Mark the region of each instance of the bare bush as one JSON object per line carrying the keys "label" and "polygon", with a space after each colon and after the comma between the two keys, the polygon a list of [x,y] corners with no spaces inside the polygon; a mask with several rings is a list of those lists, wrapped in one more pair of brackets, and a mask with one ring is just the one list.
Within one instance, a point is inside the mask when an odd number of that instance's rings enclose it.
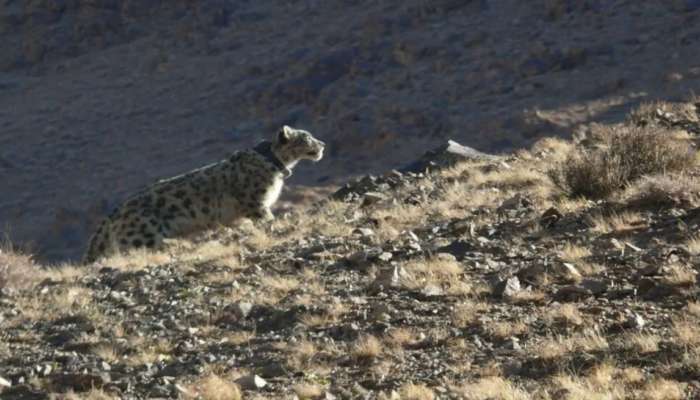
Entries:
{"label": "bare bush", "polygon": [[567,160],[549,172],[551,179],[573,197],[604,198],[634,182],[644,176],[654,174],[681,172],[688,170],[695,165],[695,156],[691,144],[674,136],[667,130],[661,128],[618,126],[610,128],[604,139],[603,145],[594,149],[586,149],[580,148],[570,154]]}
{"label": "bare bush", "polygon": [[16,290],[28,288],[35,284],[42,275],[42,271],[38,265],[34,263],[30,256],[13,250],[11,246],[4,245],[0,247],[0,289],[11,289]]}

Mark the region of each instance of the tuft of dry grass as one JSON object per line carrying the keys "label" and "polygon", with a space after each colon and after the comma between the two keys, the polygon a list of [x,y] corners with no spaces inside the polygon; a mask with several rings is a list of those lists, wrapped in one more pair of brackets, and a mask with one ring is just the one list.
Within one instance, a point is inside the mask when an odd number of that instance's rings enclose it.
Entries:
{"label": "tuft of dry grass", "polygon": [[300,400],[309,400],[322,399],[325,393],[323,386],[317,384],[307,383],[300,383],[293,386],[292,389]]}
{"label": "tuft of dry grass", "polygon": [[467,383],[462,385],[454,390],[457,395],[466,400],[529,400],[534,398],[530,394],[513,383],[501,377],[495,376],[489,376],[472,383]]}
{"label": "tuft of dry grass", "polygon": [[400,327],[391,329],[387,334],[384,340],[385,343],[392,347],[401,348],[405,346],[413,344],[417,341],[417,334],[412,329]]}
{"label": "tuft of dry grass", "polygon": [[190,399],[217,400],[242,400],[242,394],[240,388],[236,384],[231,381],[214,374],[210,374],[194,382],[186,387],[187,393],[183,397]]}
{"label": "tuft of dry grass", "polygon": [[549,325],[555,325],[568,327],[569,326],[577,327],[582,325],[584,321],[576,305],[571,303],[567,303],[556,307],[548,309],[544,317],[544,321]]}
{"label": "tuft of dry grass", "polygon": [[461,303],[455,306],[451,316],[452,323],[457,327],[461,328],[465,328],[474,323],[481,312],[488,310],[488,306],[486,303],[469,301],[467,302]]}
{"label": "tuft of dry grass", "polygon": [[596,330],[589,329],[582,332],[569,336],[559,336],[547,339],[541,342],[534,344],[532,350],[534,355],[546,360],[556,360],[572,352],[591,352],[605,350],[609,347],[607,340],[601,333]]}
{"label": "tuft of dry grass", "polygon": [[0,289],[6,288],[17,290],[31,288],[42,279],[43,272],[41,268],[34,262],[30,256],[14,250],[10,245],[4,245],[0,247]]}
{"label": "tuft of dry grass", "polygon": [[571,263],[576,263],[587,257],[590,257],[592,253],[590,248],[585,247],[568,242],[563,246],[560,252],[560,260]]}
{"label": "tuft of dry grass", "polygon": [[671,286],[682,287],[689,287],[695,285],[696,281],[696,271],[690,267],[678,264],[673,264],[668,267],[668,272],[664,276],[664,283]]}
{"label": "tuft of dry grass", "polygon": [[695,346],[700,345],[700,326],[694,321],[686,319],[676,319],[672,325],[672,331],[676,338],[678,343],[684,346]]}
{"label": "tuft of dry grass", "polygon": [[590,217],[589,218],[589,223],[593,232],[604,234],[629,230],[640,226],[645,223],[644,219],[640,213],[632,212],[626,211],[628,212],[617,213],[613,213],[610,215],[596,214]]}
{"label": "tuft of dry grass", "polygon": [[630,185],[622,195],[623,200],[633,206],[642,208],[655,207],[671,207],[676,206],[691,207],[696,205],[700,191],[700,181],[696,177],[685,174],[675,174],[664,173],[644,177]]}
{"label": "tuft of dry grass", "polygon": [[101,389],[93,388],[87,392],[77,393],[73,391],[66,392],[61,398],[65,400],[115,400],[120,398],[120,397],[106,392]]}
{"label": "tuft of dry grass", "polygon": [[541,304],[545,302],[547,296],[545,292],[537,289],[531,290],[522,290],[518,292],[513,296],[508,299],[511,303],[516,304]]}
{"label": "tuft of dry grass", "polygon": [[699,255],[700,253],[700,235],[694,235],[685,242],[685,246],[688,252],[692,255]]}
{"label": "tuft of dry grass", "polygon": [[173,253],[166,251],[155,251],[143,248],[135,249],[123,254],[120,253],[99,261],[102,264],[121,270],[139,270],[149,266],[166,264],[174,260]]}
{"label": "tuft of dry grass", "polygon": [[433,400],[435,396],[432,390],[426,386],[421,384],[406,383],[400,387],[398,391],[400,399],[405,400]]}
{"label": "tuft of dry grass", "polygon": [[523,322],[519,321],[505,321],[503,322],[494,322],[487,325],[485,329],[489,336],[498,340],[504,340],[514,336],[518,336],[523,334],[527,332],[529,328],[528,325]]}
{"label": "tuft of dry grass", "polygon": [[700,317],[700,302],[689,302],[687,305],[686,309],[689,314],[695,317]]}
{"label": "tuft of dry grass", "polygon": [[287,360],[287,365],[292,369],[298,371],[302,371],[310,368],[314,359],[319,352],[319,350],[315,343],[307,340],[303,340],[299,342],[285,347],[288,351]]}
{"label": "tuft of dry grass", "polygon": [[652,334],[631,333],[625,336],[624,341],[624,347],[625,347],[637,353],[644,354],[653,353],[659,350],[658,344],[661,339],[658,335]]}
{"label": "tuft of dry grass", "polygon": [[679,140],[664,129],[653,127],[619,126],[610,126],[603,136],[603,146],[595,149],[581,149],[571,152],[567,160],[556,168],[549,171],[549,177],[572,197],[605,198],[646,175],[687,171],[696,164],[695,154],[688,140]]}
{"label": "tuft of dry grass", "polygon": [[383,346],[380,340],[372,335],[364,335],[357,339],[352,345],[351,350],[351,354],[356,360],[365,362],[374,360],[382,354],[383,350]]}
{"label": "tuft of dry grass", "polygon": [[685,384],[675,381],[660,378],[647,382],[639,394],[639,399],[648,400],[680,400],[685,398]]}

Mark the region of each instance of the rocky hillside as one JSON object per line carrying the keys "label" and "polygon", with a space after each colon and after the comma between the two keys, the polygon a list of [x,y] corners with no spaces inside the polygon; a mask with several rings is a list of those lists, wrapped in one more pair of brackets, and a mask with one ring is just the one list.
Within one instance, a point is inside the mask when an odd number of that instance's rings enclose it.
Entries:
{"label": "rocky hillside", "polygon": [[520,0],[400,0],[264,1],[0,0],[0,222],[4,233],[45,260],[60,261],[77,258],[98,219],[130,193],[148,183],[213,161],[238,148],[249,146],[284,123],[307,128],[329,143],[329,156],[319,168],[301,169],[293,184],[324,185],[342,182],[348,177],[397,167],[450,137],[484,151],[498,151],[526,146],[542,135],[567,134],[588,121],[619,121],[633,104],[656,98],[681,98],[697,86],[700,75],[700,3],[692,0],[612,1]]}
{"label": "rocky hillside", "polygon": [[211,232],[189,241],[178,241],[159,254],[139,252],[80,267],[41,268],[28,257],[5,249],[0,259],[0,399],[43,399],[54,393],[69,399],[154,398],[247,399],[465,399],[469,400],[590,399],[694,399],[700,397],[700,308],[697,275],[700,264],[700,176],[695,147],[700,126],[700,103],[647,105],[618,125],[596,125],[572,142],[549,138],[507,157],[456,156],[457,145],[449,146],[450,155],[435,153],[403,172],[393,171],[352,181],[322,202],[284,214],[270,225],[244,224],[236,230]]}

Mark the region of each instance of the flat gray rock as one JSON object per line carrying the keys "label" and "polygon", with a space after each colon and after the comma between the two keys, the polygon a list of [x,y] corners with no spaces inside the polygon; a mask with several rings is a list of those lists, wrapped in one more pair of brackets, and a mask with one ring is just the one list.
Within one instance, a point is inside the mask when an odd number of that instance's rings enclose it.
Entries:
{"label": "flat gray rock", "polygon": [[424,172],[429,169],[433,170],[438,169],[448,168],[461,161],[476,160],[494,160],[498,158],[497,156],[488,154],[467,146],[462,145],[452,140],[448,140],[447,143],[427,152],[419,159],[398,170],[401,172]]}

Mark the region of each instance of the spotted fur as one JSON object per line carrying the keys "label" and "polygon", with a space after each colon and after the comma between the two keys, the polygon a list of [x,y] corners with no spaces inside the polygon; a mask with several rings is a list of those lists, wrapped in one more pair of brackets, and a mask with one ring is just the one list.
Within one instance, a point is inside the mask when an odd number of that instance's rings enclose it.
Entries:
{"label": "spotted fur", "polygon": [[135,248],[145,247],[154,249],[162,246],[164,239],[182,237],[220,225],[234,226],[239,219],[270,220],[274,218],[270,208],[277,201],[283,186],[283,179],[289,176],[297,162],[304,159],[318,161],[323,157],[324,143],[314,138],[309,132],[283,126],[271,142],[264,143],[253,149],[237,152],[229,158],[169,179],[159,181],[131,197],[104,219],[91,239],[83,262],[92,263],[100,258]]}

